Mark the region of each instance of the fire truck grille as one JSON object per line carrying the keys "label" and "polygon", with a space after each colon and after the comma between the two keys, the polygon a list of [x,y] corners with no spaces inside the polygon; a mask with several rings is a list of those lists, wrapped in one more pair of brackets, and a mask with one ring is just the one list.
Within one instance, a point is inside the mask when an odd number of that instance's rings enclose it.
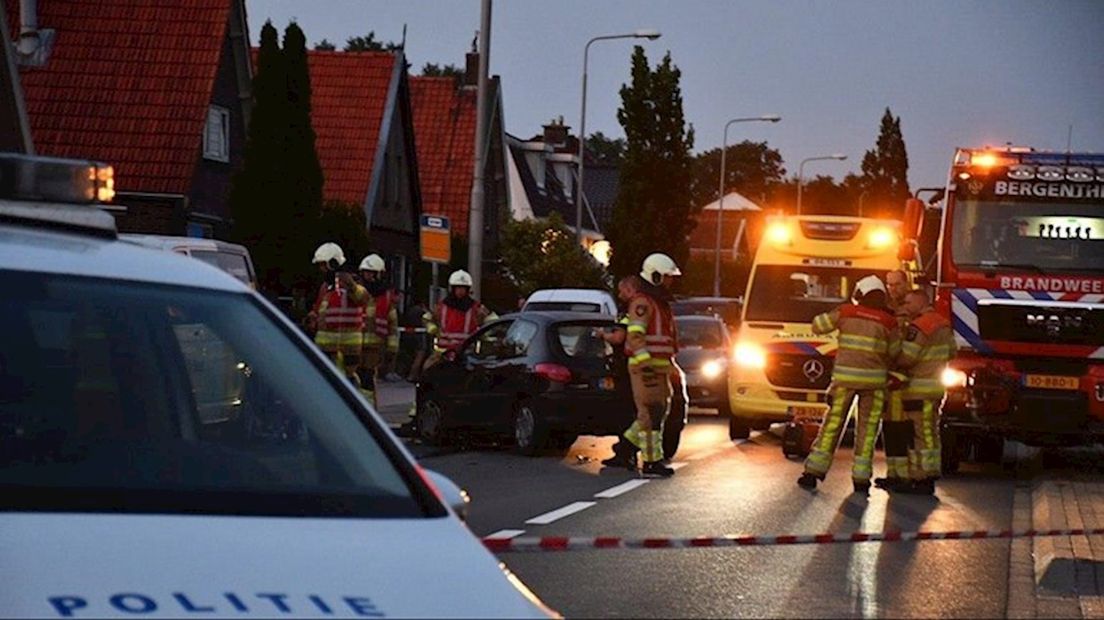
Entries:
{"label": "fire truck grille", "polygon": [[1071,344],[1095,346],[1104,346],[1104,309],[1072,306],[1020,305],[993,303],[978,306],[978,325],[982,339],[1011,341],[1028,343]]}

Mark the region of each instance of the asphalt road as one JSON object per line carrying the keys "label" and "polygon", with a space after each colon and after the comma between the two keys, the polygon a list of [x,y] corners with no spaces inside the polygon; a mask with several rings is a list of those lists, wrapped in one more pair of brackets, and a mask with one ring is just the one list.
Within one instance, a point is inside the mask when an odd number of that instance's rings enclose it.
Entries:
{"label": "asphalt road", "polygon": [[[841,449],[829,478],[814,494],[795,486],[802,464],[783,458],[776,435],[756,432],[749,441],[729,442],[726,422],[713,416],[694,416],[685,432],[673,479],[642,481],[627,471],[602,468],[598,461],[608,455],[613,438],[581,437],[566,455],[516,456],[506,447],[480,446],[478,450],[445,452],[412,445],[422,464],[452,478],[473,496],[469,525],[477,535],[683,537],[734,534],[811,534],[825,532],[1001,529],[1011,527],[1016,477],[998,466],[965,465],[963,473],[942,482],[937,498],[891,496],[875,489],[867,499],[852,494],[849,473],[850,449]],[[501,554],[501,559],[549,605],[570,617],[948,617],[1000,617],[1007,613],[1010,545],[1008,540],[940,541],[669,550],[611,550]]]}

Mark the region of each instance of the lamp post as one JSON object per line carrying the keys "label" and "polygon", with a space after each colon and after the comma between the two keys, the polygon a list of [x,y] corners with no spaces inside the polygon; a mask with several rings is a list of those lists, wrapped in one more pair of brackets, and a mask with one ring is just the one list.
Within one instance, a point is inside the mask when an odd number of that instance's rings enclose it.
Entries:
{"label": "lamp post", "polygon": [[836,153],[830,155],[810,157],[802,160],[799,165],[798,184],[797,209],[797,214],[801,215],[803,180],[803,168],[806,162],[821,160],[837,160],[842,161],[847,159],[847,155],[840,153]]}
{"label": "lamp post", "polygon": [[746,117],[731,119],[724,125],[721,155],[719,190],[719,197],[716,229],[715,248],[714,284],[713,289],[715,298],[720,296],[720,278],[722,225],[725,193],[725,182],[727,139],[727,133],[730,125],[742,122],[769,122],[776,123],[780,121],[781,117],[777,115],[765,115],[757,117]]}
{"label": "lamp post", "polygon": [[860,194],[858,204],[858,214],[861,218],[863,215],[864,200],[868,193],[868,190],[863,190]]}
{"label": "lamp post", "polygon": [[641,38],[651,40],[657,39],[662,35],[659,31],[652,29],[642,29],[630,33],[622,34],[597,36],[589,40],[584,47],[584,55],[582,79],[582,92],[579,134],[578,159],[578,175],[575,195],[576,207],[576,240],[581,246],[582,240],[584,170],[586,107],[589,46],[597,41],[634,38]]}

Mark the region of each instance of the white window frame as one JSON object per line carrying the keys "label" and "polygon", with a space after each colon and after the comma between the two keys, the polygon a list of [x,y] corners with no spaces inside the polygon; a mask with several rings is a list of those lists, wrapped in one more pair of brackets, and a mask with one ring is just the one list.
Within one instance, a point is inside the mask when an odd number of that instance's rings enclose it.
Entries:
{"label": "white window frame", "polygon": [[[204,126],[203,141],[203,155],[205,159],[228,163],[230,159],[230,147],[229,143],[230,125],[230,114],[228,109],[210,104]],[[213,127],[218,127],[222,137],[221,144],[213,143],[211,131]]]}

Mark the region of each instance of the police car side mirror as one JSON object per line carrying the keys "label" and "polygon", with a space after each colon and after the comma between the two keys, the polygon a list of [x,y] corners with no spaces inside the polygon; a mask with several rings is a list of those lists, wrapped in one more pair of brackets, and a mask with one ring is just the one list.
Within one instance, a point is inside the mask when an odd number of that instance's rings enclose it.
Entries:
{"label": "police car side mirror", "polygon": [[441,494],[442,498],[449,506],[461,519],[466,521],[469,512],[470,496],[450,479],[442,474],[431,470],[426,470],[426,473],[433,484]]}

